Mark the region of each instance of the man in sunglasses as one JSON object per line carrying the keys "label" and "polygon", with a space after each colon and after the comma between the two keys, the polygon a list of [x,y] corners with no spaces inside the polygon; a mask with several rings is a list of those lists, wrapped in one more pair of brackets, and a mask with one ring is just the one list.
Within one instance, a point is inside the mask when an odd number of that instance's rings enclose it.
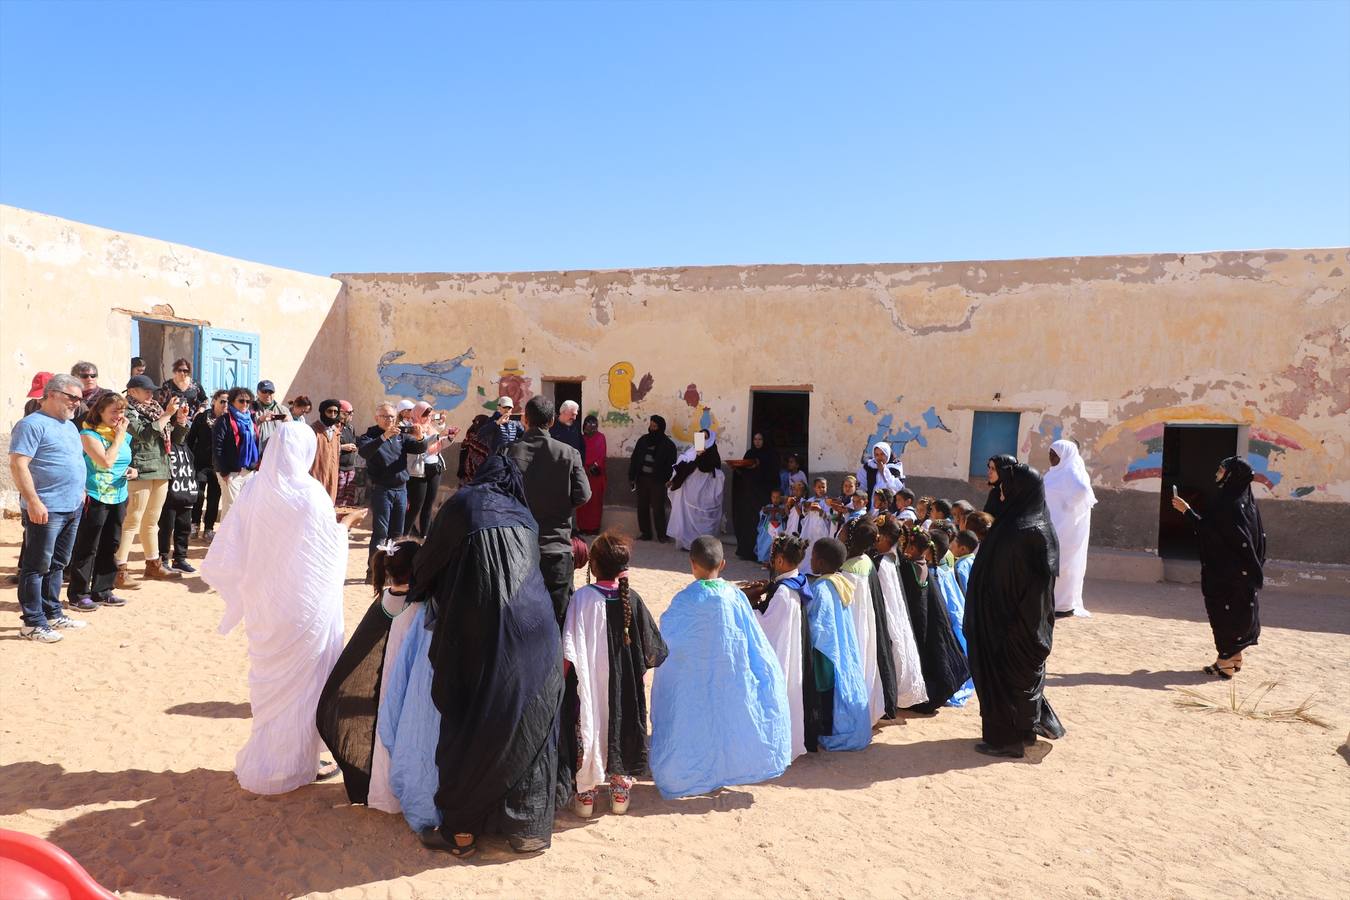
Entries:
{"label": "man in sunglasses", "polygon": [[9,456],[11,475],[19,490],[25,541],[19,563],[20,583],[18,593],[22,622],[19,637],[43,643],[55,643],[63,638],[60,630],[82,628],[86,623],[66,616],[61,603],[62,572],[70,561],[85,497],[85,470],[81,440],[72,418],[82,399],[81,382],[73,376],[56,375],[46,383],[39,410],[19,421],[12,430]]}

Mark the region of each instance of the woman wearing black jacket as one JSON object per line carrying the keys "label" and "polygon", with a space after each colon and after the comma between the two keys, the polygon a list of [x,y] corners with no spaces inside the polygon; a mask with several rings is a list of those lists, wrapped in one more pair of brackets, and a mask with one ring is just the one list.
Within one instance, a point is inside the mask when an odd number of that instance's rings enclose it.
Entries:
{"label": "woman wearing black jacket", "polygon": [[211,406],[195,415],[187,437],[187,445],[193,456],[196,476],[197,492],[191,515],[193,535],[200,535],[209,542],[214,536],[214,526],[218,518],[220,495],[220,486],[214,474],[212,440],[212,429],[217,418],[226,413],[228,390],[219,390],[212,397]]}
{"label": "woman wearing black jacket", "polygon": [[1260,629],[1257,595],[1263,584],[1263,569],[1266,556],[1266,539],[1260,514],[1250,488],[1255,476],[1251,464],[1236,455],[1222,461],[1215,475],[1220,495],[1203,517],[1174,493],[1172,506],[1185,515],[1199,535],[1202,592],[1217,651],[1217,660],[1202,671],[1226,680],[1241,670],[1243,649],[1258,644]]}

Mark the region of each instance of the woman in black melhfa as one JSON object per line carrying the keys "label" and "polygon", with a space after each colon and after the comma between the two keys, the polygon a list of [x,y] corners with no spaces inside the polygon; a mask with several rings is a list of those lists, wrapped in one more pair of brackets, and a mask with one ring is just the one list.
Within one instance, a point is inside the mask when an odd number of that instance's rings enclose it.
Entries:
{"label": "woman in black melhfa", "polygon": [[1183,500],[1174,496],[1171,505],[1187,517],[1199,536],[1202,592],[1217,651],[1217,660],[1203,669],[1207,673],[1227,680],[1242,669],[1243,649],[1257,644],[1260,633],[1257,596],[1263,584],[1263,568],[1266,557],[1266,539],[1260,515],[1250,487],[1254,477],[1253,469],[1245,459],[1235,456],[1224,460],[1215,473],[1220,492],[1211,509],[1202,517]]}

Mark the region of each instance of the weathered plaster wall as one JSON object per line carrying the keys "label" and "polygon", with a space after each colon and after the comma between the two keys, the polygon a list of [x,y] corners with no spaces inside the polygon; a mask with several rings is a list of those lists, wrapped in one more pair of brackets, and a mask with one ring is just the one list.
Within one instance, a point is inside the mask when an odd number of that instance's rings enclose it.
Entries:
{"label": "weathered plaster wall", "polygon": [[[616,462],[627,454],[652,412],[666,416],[678,441],[704,424],[721,431],[724,456],[746,447],[752,388],[811,387],[811,470],[836,473],[852,469],[868,441],[884,437],[900,450],[915,485],[974,499],[982,493],[966,481],[974,410],[1021,410],[1020,452],[1043,468],[1047,444],[1061,435],[1080,440],[1101,501],[1094,517],[1094,542],[1111,547],[1154,547],[1162,428],[1167,423],[1233,423],[1243,426],[1244,449],[1263,479],[1259,487],[1276,557],[1350,562],[1350,265],[1346,248],[906,265],[774,266],[499,274],[365,274],[326,278],[278,269],[8,207],[0,209],[0,439],[6,441],[34,371],[65,371],[78,357],[94,360],[112,385],[124,377],[133,313],[166,313],[218,327],[261,333],[262,372],[285,394],[349,397],[364,423],[382,397],[426,396],[463,426],[505,390],[522,400],[549,378],[582,378],[585,409],[600,414]],[[1081,403],[1105,403],[1104,417],[1087,417]],[[626,501],[621,468],[610,484]]]}
{"label": "weathered plaster wall", "polygon": [[[915,476],[965,481],[974,409],[1020,410],[1022,455],[1044,468],[1047,445],[1061,435],[1079,439],[1102,500],[1097,538],[1112,546],[1154,546],[1162,427],[1166,423],[1235,423],[1246,427],[1247,455],[1262,476],[1257,495],[1291,503],[1271,514],[1296,521],[1309,507],[1350,520],[1350,251],[1341,248],[908,265],[774,266],[499,274],[337,274],[347,287],[352,391],[364,415],[383,396],[428,396],[461,424],[491,406],[500,388],[526,396],[550,377],[583,377],[584,407],[601,415],[613,458],[625,455],[653,412],[666,416],[678,441],[704,423],[721,431],[724,457],[746,447],[752,387],[811,385],[811,469],[849,471],[870,439],[883,437],[902,450],[907,470]],[[1350,561],[1338,537],[1310,557]],[[1106,401],[1105,418],[1084,418],[1080,402]]]}
{"label": "weathered plaster wall", "polygon": [[[261,265],[154,239],[125,234],[7,206],[0,206],[0,441],[7,451],[9,431],[20,416],[33,375],[38,371],[66,372],[80,358],[98,364],[103,385],[120,389],[126,383],[133,313],[167,314],[220,328],[259,333],[263,376],[275,381],[280,392],[330,385],[328,389],[345,388],[345,324],[334,306],[343,285],[334,279]],[[309,355],[321,328],[328,328],[322,354]],[[0,497],[10,484],[7,464],[0,475]],[[296,378],[304,365],[304,379]]]}

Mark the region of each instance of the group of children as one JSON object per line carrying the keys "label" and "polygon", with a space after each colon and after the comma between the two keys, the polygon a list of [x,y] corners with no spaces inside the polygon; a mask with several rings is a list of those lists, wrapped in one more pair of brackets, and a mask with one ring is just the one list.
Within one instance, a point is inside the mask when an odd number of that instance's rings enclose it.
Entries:
{"label": "group of children", "polygon": [[[718,538],[701,536],[690,547],[691,584],[677,594],[658,623],[627,577],[632,543],[608,531],[590,545],[588,584],[573,595],[560,634],[567,677],[560,746],[563,771],[574,773],[574,813],[590,817],[600,789],[608,789],[612,812],[627,812],[633,781],[650,773],[663,797],[680,797],[776,777],[805,752],[858,750],[870,743],[875,725],[905,710],[931,715],[944,705],[962,705],[972,693],[962,625],[965,583],[988,516],[956,509],[942,501],[918,502],[902,490],[898,510],[883,494],[875,511],[859,507],[861,493],[850,479],[841,498],[829,498],[817,479],[815,503],[771,504],[771,514],[785,517],[766,554],[771,579],[733,584],[723,579],[724,551]],[[371,743],[369,761],[346,773],[351,800],[404,816],[415,832],[437,826],[435,755],[441,720],[432,702],[422,604],[406,603],[407,583],[419,544],[405,539],[380,549],[373,560],[377,598],[352,640],[384,641],[380,673],[363,687],[375,712],[356,738]],[[352,739],[320,725],[339,759],[352,758],[332,745]],[[653,669],[649,731],[644,681]]]}

